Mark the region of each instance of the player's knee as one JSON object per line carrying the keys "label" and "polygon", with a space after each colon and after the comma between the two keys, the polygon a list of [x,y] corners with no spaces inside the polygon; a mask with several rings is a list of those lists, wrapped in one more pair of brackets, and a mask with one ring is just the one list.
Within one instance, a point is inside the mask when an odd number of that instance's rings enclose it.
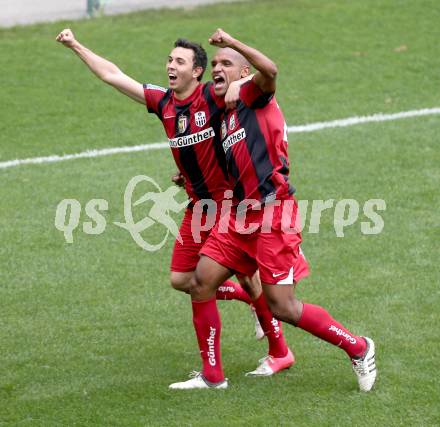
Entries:
{"label": "player's knee", "polygon": [[190,292],[192,297],[196,299],[200,299],[204,295],[207,285],[206,278],[202,275],[201,275],[196,272],[196,273],[193,277],[190,282]]}
{"label": "player's knee", "polygon": [[218,286],[222,281],[217,280],[217,279],[209,269],[201,268],[198,267],[191,281],[191,288],[190,292],[193,298],[198,299],[205,299],[209,295],[215,292]]}
{"label": "player's knee", "polygon": [[192,281],[191,282],[191,289],[194,289],[203,288],[209,285],[209,273],[207,270],[201,269],[197,269],[194,276]]}
{"label": "player's knee", "polygon": [[170,283],[172,287],[176,290],[181,291],[187,293],[189,293],[191,288],[191,282],[189,278],[185,275],[183,275],[179,273],[171,272],[170,279]]}

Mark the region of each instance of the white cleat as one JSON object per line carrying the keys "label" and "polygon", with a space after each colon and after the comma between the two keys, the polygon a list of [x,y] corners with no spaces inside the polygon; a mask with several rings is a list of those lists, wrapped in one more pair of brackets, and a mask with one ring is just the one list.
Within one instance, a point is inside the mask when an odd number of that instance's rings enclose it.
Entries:
{"label": "white cleat", "polygon": [[192,378],[186,381],[174,383],[169,386],[170,389],[178,389],[182,390],[197,389],[226,389],[228,386],[228,379],[223,380],[222,382],[216,383],[212,383],[205,379],[201,373],[196,371],[194,371],[188,375]]}
{"label": "white cleat", "polygon": [[364,338],[367,344],[367,348],[365,354],[362,358],[355,358],[351,359],[352,363],[353,370],[356,374],[360,390],[366,392],[370,391],[373,387],[376,379],[377,373],[375,359],[375,345],[372,339],[365,337],[361,337]]}
{"label": "white cleat", "polygon": [[254,306],[251,303],[250,308],[252,316],[253,315],[255,322],[255,336],[256,340],[260,341],[261,340],[265,337],[265,334],[262,328],[255,310]]}

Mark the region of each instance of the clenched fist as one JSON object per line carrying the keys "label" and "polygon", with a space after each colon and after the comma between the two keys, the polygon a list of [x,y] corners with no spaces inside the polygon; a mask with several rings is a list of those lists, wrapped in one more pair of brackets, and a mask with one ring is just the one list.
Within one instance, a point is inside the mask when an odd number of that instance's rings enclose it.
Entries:
{"label": "clenched fist", "polygon": [[180,172],[176,172],[176,174],[171,177],[172,182],[176,185],[180,187],[184,187],[185,185],[185,180],[184,176]]}
{"label": "clenched fist", "polygon": [[57,41],[61,43],[65,46],[68,47],[72,47],[75,41],[75,37],[73,33],[70,29],[65,29],[61,32],[60,32],[56,38],[56,42]]}
{"label": "clenched fist", "polygon": [[234,38],[220,28],[214,32],[209,39],[209,43],[212,45],[223,48],[225,47],[229,47],[233,44]]}

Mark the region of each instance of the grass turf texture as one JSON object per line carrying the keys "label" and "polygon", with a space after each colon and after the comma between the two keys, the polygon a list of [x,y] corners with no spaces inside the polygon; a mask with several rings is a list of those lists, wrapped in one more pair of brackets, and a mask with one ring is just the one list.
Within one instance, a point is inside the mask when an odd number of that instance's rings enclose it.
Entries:
{"label": "grass turf texture", "polygon": [[[297,290],[301,299],[322,305],[355,332],[371,335],[377,343],[379,375],[376,391],[360,395],[346,355],[340,351],[286,325],[284,331],[299,360],[294,368],[271,379],[245,379],[244,372],[252,369],[267,347],[253,339],[252,323],[246,307],[238,302],[220,304],[223,317],[223,360],[232,387],[225,392],[171,392],[166,387],[200,365],[187,297],[168,288],[168,267],[172,246],[171,238],[162,250],[153,254],[140,251],[127,232],[111,224],[123,220],[123,191],[131,176],[147,173],[165,189],[175,168],[168,150],[0,170],[0,425],[195,425],[439,425],[438,344],[439,269],[436,250],[438,238],[439,176],[438,117],[428,117],[289,136],[292,178],[300,200],[354,198],[361,203],[370,198],[383,198],[387,204],[384,232],[377,236],[362,236],[359,221],[339,240],[334,234],[331,211],[323,215],[320,234],[304,234],[304,245],[313,273]],[[43,25],[0,31],[0,54],[2,94],[0,160],[77,152],[87,149],[137,144],[165,140],[159,121],[94,78],[73,54],[52,40],[64,26],[72,27],[80,41],[119,65],[137,80],[165,84],[164,62],[174,39],[181,36],[204,41],[218,25],[268,53],[279,64],[278,98],[289,125],[377,112],[393,112],[439,105],[438,4],[433,1],[401,1],[331,2],[321,1],[256,1],[249,5],[210,6],[188,11],[156,11],[80,22]],[[93,197],[109,200],[106,233],[91,237],[76,229],[72,246],[53,225],[56,205],[64,198],[77,198],[83,206]],[[162,230],[156,227],[150,237],[161,240]]]}

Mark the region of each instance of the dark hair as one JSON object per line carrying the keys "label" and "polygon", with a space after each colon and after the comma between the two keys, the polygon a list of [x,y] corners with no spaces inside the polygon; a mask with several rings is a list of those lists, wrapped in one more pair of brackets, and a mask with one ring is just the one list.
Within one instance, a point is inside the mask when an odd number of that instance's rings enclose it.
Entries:
{"label": "dark hair", "polygon": [[190,49],[194,52],[193,68],[198,67],[202,67],[202,72],[196,80],[201,81],[202,78],[207,66],[207,54],[204,48],[199,44],[191,42],[184,38],[180,38],[174,43],[174,47],[181,47],[186,49]]}

